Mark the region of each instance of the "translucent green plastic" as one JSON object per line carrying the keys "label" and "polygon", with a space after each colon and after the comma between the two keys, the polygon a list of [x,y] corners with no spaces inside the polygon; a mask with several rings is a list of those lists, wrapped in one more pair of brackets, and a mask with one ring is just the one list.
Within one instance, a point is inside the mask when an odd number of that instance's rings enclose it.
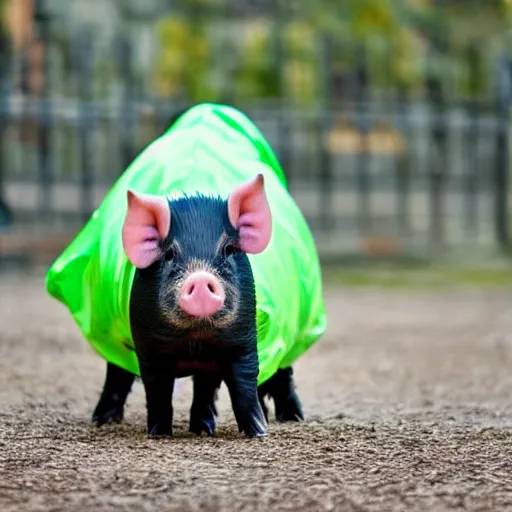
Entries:
{"label": "translucent green plastic", "polygon": [[135,269],[124,253],[121,236],[122,226],[127,208],[127,189],[175,198],[185,193],[192,195],[197,192],[226,198],[236,185],[262,172],[265,177],[265,189],[272,213],[273,230],[272,239],[266,250],[257,255],[249,255],[256,287],[259,372],[259,384],[271,377],[276,370],[291,365],[325,332],[326,322],[319,260],[312,235],[300,210],[288,192],[285,176],[272,149],[257,127],[241,112],[229,106],[210,104],[200,104],[190,109],[160,137],[146,147],[116,182],[78,235],[53,263],[47,274],[46,286],[49,294],[66,305],[84,336],[104,359],[140,376],[131,333],[129,317],[129,300]]}

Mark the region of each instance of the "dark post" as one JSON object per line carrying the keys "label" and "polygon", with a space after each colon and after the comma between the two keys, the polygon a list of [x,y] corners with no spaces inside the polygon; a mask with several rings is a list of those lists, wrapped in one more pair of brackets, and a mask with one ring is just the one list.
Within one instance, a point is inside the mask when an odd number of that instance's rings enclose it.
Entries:
{"label": "dark post", "polygon": [[[5,138],[8,116],[8,102],[9,80],[10,65],[12,60],[11,57],[11,42],[6,30],[0,19],[0,227],[9,225],[13,223],[12,213],[7,204],[5,197],[5,158],[3,153],[5,146]],[[0,7],[4,6],[2,0],[0,0]]]}
{"label": "dark post", "polygon": [[79,65],[78,95],[80,104],[79,115],[80,148],[81,164],[81,177],[80,181],[81,189],[81,212],[82,221],[85,222],[89,219],[93,209],[92,186],[93,180],[92,152],[90,135],[93,125],[92,92],[92,35],[90,31],[84,30],[77,39],[76,43],[78,51]]}
{"label": "dark post", "polygon": [[496,207],[495,211],[496,233],[497,240],[502,249],[508,249],[509,245],[508,214],[508,167],[509,163],[508,152],[508,137],[509,117],[507,111],[501,111],[499,115],[499,130],[497,140],[495,177],[496,195]]}
{"label": "dark post", "polygon": [[466,182],[465,220],[466,232],[473,236],[477,234],[477,208],[478,204],[477,200],[478,186],[478,170],[479,166],[478,157],[479,117],[479,109],[477,101],[479,75],[480,71],[479,66],[479,59],[478,46],[475,41],[469,45],[467,52],[467,63],[469,71],[469,87],[471,96],[468,111],[469,123],[468,134]]}
{"label": "dark post", "polygon": [[121,80],[124,86],[121,106],[120,125],[120,147],[122,168],[118,174],[122,174],[131,163],[135,155],[134,141],[135,137],[135,114],[134,110],[135,92],[135,79],[133,71],[133,55],[131,43],[128,37],[123,33],[118,40],[118,60],[120,67]]}
{"label": "dark post", "polygon": [[292,187],[292,182],[296,177],[290,171],[290,140],[291,132],[288,112],[284,111],[285,102],[283,97],[284,93],[282,74],[286,60],[286,49],[283,43],[283,32],[286,25],[286,11],[280,0],[275,3],[275,12],[272,37],[273,59],[271,66],[272,72],[267,76],[276,82],[271,87],[272,91],[277,93],[279,99],[278,114],[277,118],[278,126],[278,156],[280,163],[288,182],[288,186]]}
{"label": "dark post", "polygon": [[273,59],[271,66],[273,72],[266,76],[275,82],[269,85],[274,94],[276,91],[281,103],[285,95],[283,80],[283,71],[285,68],[287,54],[283,35],[288,21],[286,7],[287,4],[280,0],[275,1],[275,14],[273,27],[272,46],[274,48]]}
{"label": "dark post", "polygon": [[406,237],[410,231],[410,217],[409,206],[410,192],[411,164],[408,149],[407,138],[408,140],[410,125],[408,107],[408,94],[405,87],[399,87],[397,97],[398,109],[401,119],[400,128],[400,134],[405,143],[403,153],[397,156],[396,167],[397,205],[397,210],[398,224],[401,236]]}
{"label": "dark post", "polygon": [[444,222],[445,218],[444,199],[445,185],[447,176],[446,159],[446,150],[447,134],[446,121],[444,117],[445,107],[444,95],[440,78],[433,76],[429,76],[426,83],[427,93],[427,97],[431,106],[431,118],[433,121],[430,128],[430,136],[433,143],[433,150],[431,151],[430,166],[430,189],[431,239],[434,249],[438,249],[442,246],[444,239]]}
{"label": "dark post", "polygon": [[332,127],[332,120],[333,118],[331,110],[332,102],[331,87],[332,67],[332,58],[333,42],[331,37],[326,35],[324,39],[323,65],[323,74],[325,87],[324,94],[325,99],[321,106],[318,121],[318,131],[320,150],[320,166],[319,170],[321,202],[320,216],[322,229],[329,230],[333,228],[333,196],[334,189],[333,182],[332,150],[327,145],[327,137],[328,129]]}
{"label": "dark post", "polygon": [[368,166],[368,147],[366,142],[370,127],[370,122],[366,116],[368,112],[368,101],[369,81],[366,57],[366,50],[364,46],[360,46],[358,51],[357,86],[356,95],[358,114],[358,123],[362,141],[362,147],[358,157],[357,166],[357,182],[359,198],[359,223],[361,232],[364,236],[370,225],[370,178]]}
{"label": "dark post", "polygon": [[50,157],[51,157],[50,144],[51,125],[49,99],[49,89],[48,56],[47,47],[49,43],[50,35],[50,20],[45,8],[45,4],[44,0],[36,0],[34,11],[34,20],[36,32],[36,40],[42,47],[42,62],[40,62],[42,77],[42,86],[40,90],[35,93],[39,99],[39,113],[37,127],[37,146],[38,163],[41,192],[40,197],[39,210],[43,219],[47,217],[49,213],[51,203],[52,175]]}
{"label": "dark post", "polygon": [[504,58],[501,64],[497,108],[498,129],[496,143],[496,156],[494,173],[495,195],[495,224],[496,240],[502,249],[509,249],[509,232],[508,209],[509,179],[508,175],[509,163],[509,151],[508,142],[510,118],[509,113],[512,100],[512,60],[508,58]]}

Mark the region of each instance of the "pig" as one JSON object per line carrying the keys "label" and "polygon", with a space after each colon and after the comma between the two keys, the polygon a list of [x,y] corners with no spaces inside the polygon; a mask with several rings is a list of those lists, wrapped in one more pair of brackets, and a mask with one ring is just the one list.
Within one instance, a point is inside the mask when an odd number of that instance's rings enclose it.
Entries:
{"label": "pig", "polygon": [[[302,407],[294,388],[292,368],[281,369],[257,389],[258,366],[255,285],[247,253],[256,254],[263,251],[270,241],[272,222],[271,213],[265,193],[263,174],[258,174],[255,178],[236,187],[225,201],[218,197],[195,196],[169,201],[165,198],[128,191],[128,207],[123,227],[123,246],[129,260],[137,268],[132,288],[130,303],[130,319],[134,342],[147,401],[147,427],[150,437],[172,435],[172,394],[175,379],[193,374],[193,401],[190,413],[189,430],[200,435],[203,431],[212,437],[215,432],[215,395],[223,380],[227,385],[239,430],[250,437],[267,435],[268,412],[262,398],[268,394],[275,400],[277,421],[300,421],[303,417]],[[93,422],[99,426],[110,420],[121,420],[125,402],[136,375],[109,363],[103,391],[93,414]]]}
{"label": "pig", "polygon": [[142,379],[147,405],[146,425],[149,438],[173,435],[173,394],[176,378],[193,377],[193,396],[189,418],[189,431],[215,435],[217,394],[222,382],[227,386],[237,427],[249,438],[268,435],[267,396],[273,400],[277,421],[301,421],[305,416],[295,388],[293,363],[325,333],[326,323],[320,266],[314,239],[301,212],[287,189],[286,178],[271,147],[253,123],[239,111],[226,105],[200,104],[180,113],[166,132],[147,146],[122,174],[81,231],[51,265],[45,283],[49,294],[66,305],[85,338],[106,362],[106,373],[102,391],[91,418],[96,425],[123,420],[125,404],[136,376]]}

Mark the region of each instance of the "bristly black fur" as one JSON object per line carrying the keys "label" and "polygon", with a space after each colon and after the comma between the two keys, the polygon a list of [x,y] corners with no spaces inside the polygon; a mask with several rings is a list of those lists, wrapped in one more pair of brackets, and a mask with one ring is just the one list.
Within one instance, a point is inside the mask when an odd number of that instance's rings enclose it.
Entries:
{"label": "bristly black fur", "polygon": [[[250,342],[247,335],[256,327],[254,282],[248,256],[237,249],[237,232],[229,223],[226,200],[199,195],[170,201],[171,215],[171,227],[169,235],[162,243],[162,258],[146,269],[136,271],[130,302],[131,323],[134,337],[145,338],[143,350],[150,345],[163,353],[185,360],[189,359],[211,361],[224,351],[237,350],[246,342]],[[192,320],[177,306],[180,286],[189,271],[202,269],[209,270],[215,273],[224,286],[226,294],[225,306],[222,311],[213,316],[211,320]]]}
{"label": "bristly black fur", "polygon": [[[212,364],[229,389],[236,418],[240,428],[249,436],[266,435],[266,424],[257,393],[258,366],[255,287],[249,259],[237,246],[237,232],[229,223],[226,200],[199,195],[170,201],[171,217],[170,233],[162,243],[162,257],[150,267],[136,270],[130,300],[130,318],[135,347],[145,388],[148,411],[148,431],[151,436],[168,435],[172,434],[172,391],[175,378],[196,373],[193,364]],[[189,317],[178,307],[178,300],[181,284],[189,273],[198,270],[206,270],[215,274],[222,284],[226,297],[222,310],[209,319],[196,320]],[[210,411],[211,392],[199,393],[196,389],[193,411]],[[207,432],[212,430],[202,412],[197,412],[196,425],[201,424]]]}
{"label": "bristly black fur", "polygon": [[164,248],[168,248],[174,242],[182,248],[182,255],[187,258],[195,258],[210,263],[215,261],[216,251],[219,240],[223,234],[227,235],[234,244],[238,242],[236,229],[232,226],[228,218],[227,201],[219,197],[213,197],[200,194],[192,196],[185,195],[181,198],[169,202],[172,216],[170,234],[164,242]]}

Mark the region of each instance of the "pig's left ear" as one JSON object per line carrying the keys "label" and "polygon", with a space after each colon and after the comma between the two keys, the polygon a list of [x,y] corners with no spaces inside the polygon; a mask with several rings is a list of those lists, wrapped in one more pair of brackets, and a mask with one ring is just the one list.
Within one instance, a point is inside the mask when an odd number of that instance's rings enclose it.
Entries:
{"label": "pig's left ear", "polygon": [[230,222],[239,232],[240,249],[247,253],[256,254],[262,252],[266,248],[270,241],[272,232],[272,218],[270,209],[264,189],[264,179],[262,174],[258,174],[256,177],[238,186],[233,190],[228,199],[228,214]]}
{"label": "pig's left ear", "polygon": [[138,268],[146,268],[158,260],[161,256],[160,241],[166,238],[169,232],[171,219],[171,212],[168,202],[165,197],[135,192],[128,189],[127,195],[128,207],[122,230],[122,240],[125,253],[133,265]]}

